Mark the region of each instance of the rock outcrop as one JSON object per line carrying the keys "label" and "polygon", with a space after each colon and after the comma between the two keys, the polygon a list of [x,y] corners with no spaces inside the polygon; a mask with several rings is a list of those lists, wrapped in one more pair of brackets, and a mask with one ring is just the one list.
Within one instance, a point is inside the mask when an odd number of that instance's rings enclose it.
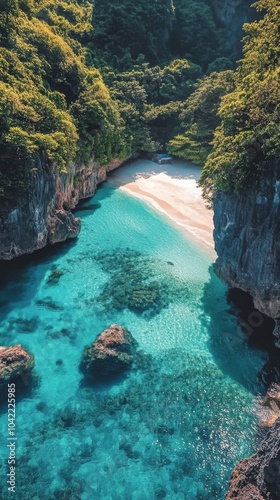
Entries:
{"label": "rock outcrop", "polygon": [[136,343],[130,332],[123,327],[115,324],[112,324],[109,328],[105,330],[99,335],[94,343],[85,349],[80,366],[81,371],[89,378],[96,378],[102,380],[109,378],[130,368],[133,362],[133,348],[135,347]]}
{"label": "rock outcrop", "polygon": [[0,387],[4,384],[14,381],[18,376],[27,377],[34,366],[34,356],[26,351],[20,344],[8,347],[0,347]]}
{"label": "rock outcrop", "polygon": [[278,419],[262,442],[257,453],[248,458],[239,461],[232,474],[230,482],[230,487],[225,500],[241,499],[244,500],[279,500],[280,496],[280,419]]}
{"label": "rock outcrop", "polygon": [[[254,187],[248,188],[243,196],[219,192],[214,201],[214,234],[215,246],[218,256],[215,266],[215,272],[229,287],[242,289],[252,296],[255,308],[261,312],[277,321],[280,317],[280,268],[279,264],[280,258],[280,166],[277,166],[270,177],[263,179],[258,188]],[[279,328],[277,327],[275,331],[276,335]]]}
{"label": "rock outcrop", "polygon": [[17,205],[11,209],[6,211],[5,215],[0,219],[0,260],[8,260],[21,255],[30,253],[47,245],[52,244],[76,237],[80,230],[80,219],[74,216],[71,210],[75,208],[79,200],[87,198],[94,194],[98,185],[105,180],[108,171],[118,167],[123,161],[116,159],[104,168],[93,161],[89,167],[74,165],[70,166],[67,174],[60,174],[51,166],[44,162],[40,155],[35,155],[31,164],[26,166],[31,173],[31,185],[28,195],[18,200]]}
{"label": "rock outcrop", "polygon": [[244,23],[254,21],[257,13],[251,8],[252,3],[251,0],[213,0],[211,4],[219,21],[225,28],[227,37],[228,45],[231,50],[236,50],[238,54],[242,55],[240,40],[243,38],[244,34],[242,27]]}
{"label": "rock outcrop", "polygon": [[[240,195],[219,192],[214,201],[214,233],[215,247],[218,257],[214,267],[217,275],[231,288],[240,289],[250,294],[257,310],[252,312],[251,322],[248,321],[250,330],[246,332],[248,335],[263,323],[258,312],[275,320],[274,334],[277,338],[275,346],[280,347],[280,186],[280,165],[275,165],[272,173],[262,180],[257,187],[253,185]],[[280,418],[279,391],[275,387],[268,392],[263,402],[261,423],[265,426],[273,425],[255,455],[239,462],[233,472],[230,484],[230,488],[226,498],[230,500],[235,498],[245,500],[275,500],[280,498]],[[273,353],[273,358],[268,361],[262,372],[262,379],[272,382],[274,377],[278,382],[280,354]],[[268,335],[269,331],[263,331],[263,335]]]}
{"label": "rock outcrop", "polygon": [[260,421],[261,426],[266,427],[271,427],[276,421],[280,416],[280,384],[273,383],[268,390],[265,396],[258,398],[257,403],[257,408],[258,414]]}

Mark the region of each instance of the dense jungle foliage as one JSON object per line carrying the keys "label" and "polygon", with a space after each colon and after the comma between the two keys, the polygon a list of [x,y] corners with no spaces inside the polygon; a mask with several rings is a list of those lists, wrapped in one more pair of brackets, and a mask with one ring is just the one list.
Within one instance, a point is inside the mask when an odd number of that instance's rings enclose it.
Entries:
{"label": "dense jungle foliage", "polygon": [[123,0],[119,1],[105,0],[94,0],[94,28],[90,48],[99,60],[101,64],[105,62],[119,71],[126,71],[132,68],[135,64],[144,60],[152,65],[162,64],[176,58],[185,58],[202,67],[203,71],[219,56],[226,56],[231,52],[227,46],[226,30],[219,24],[212,7],[214,3],[210,0],[151,0],[147,3],[147,0]]}
{"label": "dense jungle foliage", "polygon": [[63,172],[67,171],[67,166],[74,160],[87,162],[93,155],[102,164],[108,163],[113,156],[126,157],[130,151],[124,136],[124,125],[120,116],[117,105],[111,98],[98,70],[86,65],[85,39],[92,26],[92,5],[86,1],[28,0],[0,0],[0,111],[1,115],[0,136],[0,196],[11,200],[29,189],[29,178],[27,166],[32,170],[32,157],[36,151]]}
{"label": "dense jungle foliage", "polygon": [[112,97],[118,103],[121,115],[126,125],[127,134],[132,140],[132,151],[136,154],[142,151],[149,152],[166,148],[169,141],[177,133],[184,130],[184,124],[181,120],[181,114],[186,105],[186,100],[196,88],[197,82],[204,75],[233,68],[236,55],[235,51],[229,45],[226,31],[216,17],[212,0],[164,0],[160,2],[156,0],[145,1],[124,0],[116,2],[109,0],[96,0],[94,5],[93,29],[87,46],[90,63],[100,68],[105,82],[111,90]]}
{"label": "dense jungle foliage", "polygon": [[30,172],[36,174],[35,154],[65,173],[72,162],[88,164],[93,157],[104,166],[114,157],[125,158],[166,148],[174,154],[205,166],[202,179],[206,196],[216,188],[235,189],[249,176],[255,161],[257,172],[262,172],[265,164],[277,151],[276,131],[279,76],[277,71],[279,39],[279,0],[259,0],[256,9],[269,11],[263,20],[246,26],[245,59],[235,72],[236,48],[230,42],[225,28],[218,19],[211,0],[137,0],[0,0],[0,198],[12,201],[30,189]]}
{"label": "dense jungle foliage", "polygon": [[207,158],[201,179],[201,183],[206,198],[211,198],[217,189],[238,193],[254,182],[258,182],[266,173],[270,173],[280,155],[280,0],[259,0],[255,5],[256,9],[264,13],[263,19],[244,26],[246,33],[244,48],[244,57],[235,74],[235,84],[233,90],[222,97],[221,104],[218,110],[218,117],[221,122],[215,131],[212,151]]}

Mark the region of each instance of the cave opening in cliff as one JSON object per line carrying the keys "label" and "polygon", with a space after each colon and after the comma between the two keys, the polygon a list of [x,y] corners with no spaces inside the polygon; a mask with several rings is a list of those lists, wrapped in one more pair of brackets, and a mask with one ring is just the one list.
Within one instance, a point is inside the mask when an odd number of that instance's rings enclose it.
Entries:
{"label": "cave opening in cliff", "polygon": [[237,288],[229,288],[227,295],[227,301],[231,308],[232,314],[236,316],[237,321],[247,340],[249,345],[267,352],[267,360],[263,367],[259,373],[259,377],[266,388],[273,382],[280,383],[280,365],[279,348],[275,346],[276,339],[274,335],[275,321],[259,311],[254,307],[253,298],[249,293]]}

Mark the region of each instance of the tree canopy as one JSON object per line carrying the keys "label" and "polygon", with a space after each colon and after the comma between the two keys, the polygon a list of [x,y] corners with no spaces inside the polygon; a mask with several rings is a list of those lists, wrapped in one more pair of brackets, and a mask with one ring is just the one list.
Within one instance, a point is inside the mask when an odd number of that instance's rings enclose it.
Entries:
{"label": "tree canopy", "polygon": [[168,147],[169,152],[180,157],[203,166],[212,149],[211,144],[214,136],[214,132],[220,121],[219,117],[217,113],[223,95],[224,95],[234,88],[234,72],[229,70],[220,73],[214,72],[198,81],[195,90],[185,102],[183,111],[179,117],[181,132],[170,141]]}
{"label": "tree canopy", "polygon": [[163,64],[175,58],[185,58],[201,66],[206,71],[208,64],[212,63],[216,58],[229,55],[229,51],[227,47],[225,30],[218,21],[211,3],[206,0],[152,0],[148,2],[144,0],[120,0],[116,1],[108,0],[95,0],[94,5],[93,30],[90,48],[95,59],[99,65],[104,62],[120,71],[127,71],[140,62],[147,62],[153,65]]}
{"label": "tree canopy", "polygon": [[213,143],[213,150],[208,157],[201,178],[201,182],[206,197],[213,196],[217,190],[239,192],[247,187],[249,183],[256,183],[261,178],[271,172],[276,159],[280,156],[280,0],[260,0],[255,3],[256,10],[264,13],[263,19],[244,26],[247,34],[244,41],[244,57],[236,72],[234,89],[222,98],[218,113],[220,124],[215,131]]}
{"label": "tree canopy", "polygon": [[123,126],[116,104],[113,102],[98,70],[85,66],[85,50],[80,41],[91,28],[92,5],[86,2],[47,0],[14,0],[4,1],[0,0],[0,7],[0,143],[1,158],[0,171],[0,196],[10,199],[29,188],[26,161],[34,152],[39,152],[60,171],[66,172],[69,164],[76,159],[87,162],[93,156],[103,164],[109,162],[113,156],[127,156],[125,141],[122,136]]}
{"label": "tree canopy", "polygon": [[[143,151],[156,151],[168,145],[171,152],[199,163],[207,162],[202,178],[206,192],[220,182],[213,172],[215,162],[223,168],[219,146],[221,140],[227,159],[226,140],[243,126],[238,145],[251,142],[253,133],[248,124],[261,129],[266,119],[265,148],[272,151],[276,143],[271,140],[273,126],[270,109],[277,100],[276,73],[270,72],[275,45],[272,41],[277,32],[266,19],[264,27],[256,22],[249,26],[245,49],[247,56],[235,77],[233,73],[234,55],[228,51],[225,31],[218,20],[210,0],[137,0],[0,0],[0,198],[14,201],[19,195],[28,193],[33,155],[38,154],[59,171],[65,173],[72,162],[87,164],[93,158],[104,166],[114,157],[123,158],[135,156]],[[259,29],[266,29],[271,41],[271,47],[260,43]],[[258,8],[266,8],[269,2],[258,1]],[[262,83],[258,84],[261,67],[263,72]],[[250,105],[253,109],[244,117]],[[217,163],[214,154],[220,156]]]}

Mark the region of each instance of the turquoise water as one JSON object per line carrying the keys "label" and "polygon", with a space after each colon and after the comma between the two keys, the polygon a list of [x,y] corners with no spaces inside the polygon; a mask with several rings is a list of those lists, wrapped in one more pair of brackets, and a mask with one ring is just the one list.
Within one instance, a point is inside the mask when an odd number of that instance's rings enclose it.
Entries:
{"label": "turquoise water", "polygon": [[[258,392],[257,373],[264,361],[262,353],[247,346],[238,332],[235,318],[229,312],[225,297],[225,288],[213,274],[211,258],[188,240],[145,204],[105,183],[89,203],[100,203],[100,209],[77,212],[82,219],[82,230],[78,239],[53,248],[2,272],[0,337],[0,346],[20,343],[36,356],[34,378],[18,389],[16,428],[17,446],[16,493],[10,497],[22,500],[55,499],[149,500],[158,498],[175,499],[223,499],[231,470],[238,459],[252,453],[257,423],[254,414],[254,396]],[[109,384],[86,386],[78,368],[84,346],[92,342],[99,333],[113,322],[126,326],[138,341],[140,353],[136,366],[128,375]],[[141,314],[129,308],[123,292],[128,293],[135,282],[144,286],[156,284],[159,294],[157,305]],[[6,402],[3,394],[1,426],[1,499],[9,498],[5,481],[8,454],[6,446],[7,428]],[[50,281],[54,269],[63,272],[57,282]]]}

